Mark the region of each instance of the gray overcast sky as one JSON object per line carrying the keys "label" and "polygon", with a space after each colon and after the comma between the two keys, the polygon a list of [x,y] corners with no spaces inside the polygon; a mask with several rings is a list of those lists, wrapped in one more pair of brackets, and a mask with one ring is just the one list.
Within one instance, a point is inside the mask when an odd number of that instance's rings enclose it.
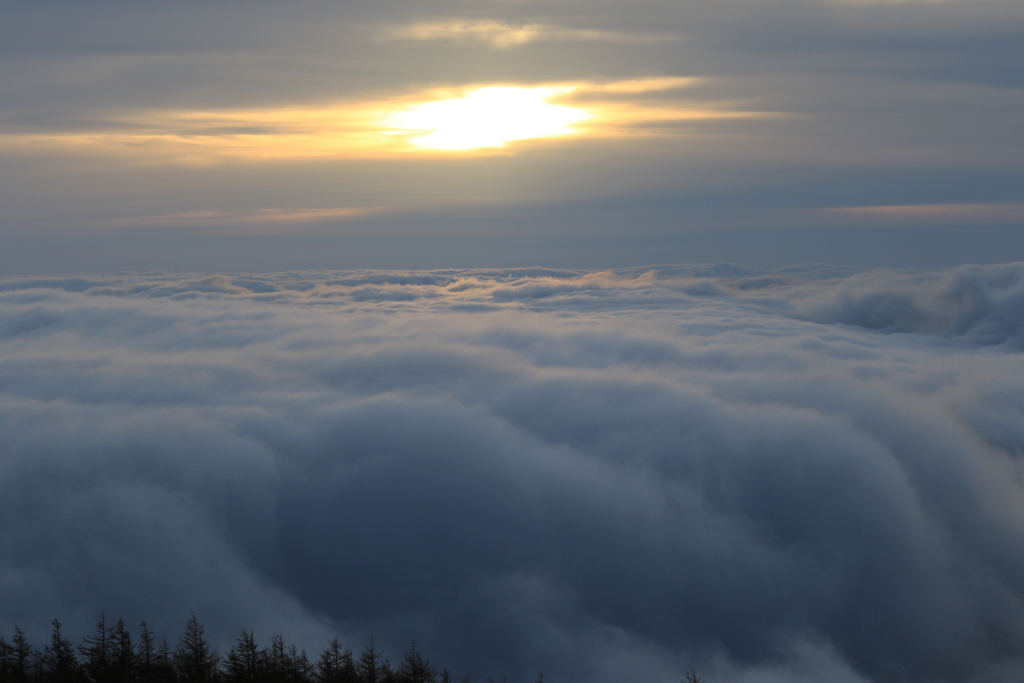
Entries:
{"label": "gray overcast sky", "polygon": [[178,3],[154,6],[119,2],[10,4],[0,24],[0,267],[4,273],[98,270],[261,271],[307,268],[512,266],[608,267],[659,262],[733,261],[760,267],[815,261],[849,264],[931,266],[1024,259],[1024,132],[1024,5],[1015,0],[900,2],[789,0],[508,2]]}

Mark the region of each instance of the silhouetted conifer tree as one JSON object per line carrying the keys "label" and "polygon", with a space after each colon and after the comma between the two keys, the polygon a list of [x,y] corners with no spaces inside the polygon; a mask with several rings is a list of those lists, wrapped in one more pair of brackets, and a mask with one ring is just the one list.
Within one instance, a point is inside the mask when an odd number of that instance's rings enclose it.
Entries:
{"label": "silhouetted conifer tree", "polygon": [[44,648],[42,660],[43,678],[49,683],[77,683],[79,674],[79,664],[75,654],[74,644],[61,633],[62,626],[59,620],[55,618],[52,622],[51,642]]}
{"label": "silhouetted conifer tree", "polygon": [[284,667],[285,652],[283,639],[279,634],[275,633],[271,635],[269,643],[263,651],[266,669],[265,678],[266,683],[285,683]]}
{"label": "silhouetted conifer tree", "polygon": [[295,647],[293,644],[290,648],[292,655],[296,674],[300,683],[315,683],[315,667],[309,659],[304,648],[295,655]]}
{"label": "silhouetted conifer tree", "polygon": [[205,632],[203,626],[199,624],[193,612],[187,623],[185,632],[181,638],[175,651],[173,657],[174,670],[178,681],[182,683],[212,683],[217,678],[218,657],[215,651],[211,649],[205,637]]}
{"label": "silhouetted conifer tree", "polygon": [[273,633],[265,652],[267,671],[267,683],[294,683],[297,679],[295,663],[291,653],[285,643],[281,634]]}
{"label": "silhouetted conifer tree", "polygon": [[400,683],[433,683],[434,679],[434,673],[428,661],[425,660],[417,649],[413,640],[408,650],[404,653],[402,663],[399,668],[397,678]]}
{"label": "silhouetted conifer tree", "polygon": [[365,643],[356,667],[360,683],[384,683],[384,678],[383,664],[380,652],[375,648],[374,637],[371,633],[369,638]]}
{"label": "silhouetted conifer tree", "polygon": [[40,652],[29,643],[23,630],[15,625],[11,643],[12,671],[11,683],[28,683],[35,677],[40,657]]}
{"label": "silhouetted conifer tree", "polygon": [[154,663],[154,668],[153,683],[177,683],[177,678],[173,663],[173,655],[165,637],[156,652]]}
{"label": "silhouetted conifer tree", "polygon": [[147,622],[143,621],[140,624],[140,634],[136,654],[136,677],[139,683],[155,683],[155,664],[156,654],[154,638],[152,632],[148,628]]}
{"label": "silhouetted conifer tree", "polygon": [[236,643],[228,652],[226,656],[226,663],[225,678],[230,683],[255,683],[262,680],[264,673],[264,656],[256,644],[252,631],[248,631],[243,629]]}
{"label": "silhouetted conifer tree", "polygon": [[94,635],[84,638],[83,644],[79,647],[79,651],[83,658],[82,665],[85,677],[89,683],[113,683],[111,675],[110,657],[112,648],[109,638],[109,630],[105,621],[105,613],[101,612],[97,618]]}
{"label": "silhouetted conifer tree", "polygon": [[359,679],[357,675],[353,655],[350,649],[342,648],[336,636],[329,641],[327,646],[322,652],[316,666],[316,680],[320,683],[358,683]]}
{"label": "silhouetted conifer tree", "polygon": [[109,634],[111,679],[113,683],[134,683],[136,674],[136,654],[130,633],[123,620],[119,618],[115,626],[111,629]]}
{"label": "silhouetted conifer tree", "polygon": [[5,636],[0,635],[0,683],[9,683],[12,666],[12,646],[6,640]]}

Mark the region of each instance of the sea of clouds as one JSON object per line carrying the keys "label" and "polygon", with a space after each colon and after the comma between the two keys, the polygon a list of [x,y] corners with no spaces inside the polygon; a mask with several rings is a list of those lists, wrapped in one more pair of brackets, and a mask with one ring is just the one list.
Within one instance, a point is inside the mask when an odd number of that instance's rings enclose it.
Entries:
{"label": "sea of clouds", "polygon": [[263,641],[274,631],[316,652],[334,632],[356,650],[370,632],[394,657],[412,640],[438,665],[475,675],[567,683],[674,682],[693,666],[708,681],[1018,681],[1024,666],[1024,263],[927,272],[865,271],[818,266],[762,272],[731,265],[657,267],[596,273],[539,269],[402,272],[361,271],[202,276],[155,274],[0,279],[0,632],[18,623],[40,644],[54,615],[81,637],[101,610],[134,624],[143,619],[173,643],[193,609],[222,652],[245,627]]}

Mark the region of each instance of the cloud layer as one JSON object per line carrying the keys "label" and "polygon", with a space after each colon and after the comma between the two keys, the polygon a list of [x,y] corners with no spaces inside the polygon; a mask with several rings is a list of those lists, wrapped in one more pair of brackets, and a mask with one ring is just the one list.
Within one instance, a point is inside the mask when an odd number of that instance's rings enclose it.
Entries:
{"label": "cloud layer", "polygon": [[859,271],[820,267],[757,271],[729,265],[590,272],[548,270],[288,273],[264,276],[90,276],[0,279],[0,621],[43,633],[52,615],[83,632],[101,609],[130,621],[146,619],[173,638],[193,608],[223,647],[245,626],[264,638],[275,629],[315,650],[335,630],[356,646],[371,631],[394,652],[412,638],[442,666],[526,680],[541,669],[551,681],[674,681],[694,665],[710,680],[1010,681],[1024,672],[1024,388],[1024,263],[933,272]]}

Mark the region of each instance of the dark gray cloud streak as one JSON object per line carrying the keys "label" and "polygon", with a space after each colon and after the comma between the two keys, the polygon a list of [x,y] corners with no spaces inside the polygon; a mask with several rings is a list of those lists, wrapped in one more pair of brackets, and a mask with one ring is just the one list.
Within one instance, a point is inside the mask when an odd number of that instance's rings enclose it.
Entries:
{"label": "dark gray cloud streak", "polygon": [[401,649],[412,637],[441,664],[526,678],[539,670],[562,682],[673,681],[695,664],[713,681],[1011,681],[1024,672],[1024,492],[1020,485],[1024,432],[1024,263],[933,272],[861,272],[824,266],[761,272],[728,265],[590,273],[571,271],[306,272],[263,276],[91,276],[0,279],[0,621],[43,632],[54,614],[82,633],[98,611],[149,622],[173,637],[194,608],[223,647],[244,626],[264,637],[275,629],[314,649],[335,629],[355,645],[372,630],[388,648]]}

